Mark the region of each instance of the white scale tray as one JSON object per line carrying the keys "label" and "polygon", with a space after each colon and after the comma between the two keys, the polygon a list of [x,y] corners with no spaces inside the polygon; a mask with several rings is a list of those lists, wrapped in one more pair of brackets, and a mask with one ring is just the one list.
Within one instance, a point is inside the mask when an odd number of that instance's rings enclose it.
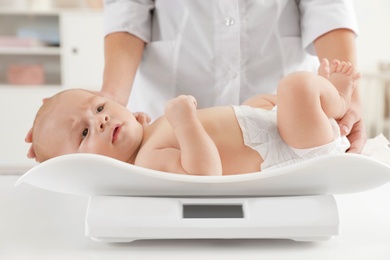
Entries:
{"label": "white scale tray", "polygon": [[386,145],[379,148],[380,153],[372,152],[370,156],[353,154],[331,155],[319,157],[286,167],[261,172],[237,175],[213,177],[181,175],[150,170],[121,162],[111,158],[92,154],[75,154],[58,157],[47,161],[36,166],[21,177],[16,185],[24,182],[44,189],[64,193],[91,196],[86,218],[86,235],[96,240],[112,242],[123,242],[138,239],[187,238],[287,238],[297,240],[322,240],[338,234],[339,223],[336,203],[332,195],[365,191],[382,185],[390,181],[390,150]]}

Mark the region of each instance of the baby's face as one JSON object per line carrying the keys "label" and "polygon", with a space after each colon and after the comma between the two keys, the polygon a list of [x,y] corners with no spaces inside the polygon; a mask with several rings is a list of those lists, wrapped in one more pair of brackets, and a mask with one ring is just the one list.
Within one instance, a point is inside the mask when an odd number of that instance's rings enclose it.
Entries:
{"label": "baby's face", "polygon": [[137,121],[133,114],[124,107],[111,100],[83,90],[72,90],[63,93],[58,102],[54,108],[45,128],[46,146],[50,147],[52,157],[65,154],[74,153],[91,153],[105,155],[122,161],[129,162],[141,143],[143,136],[143,127]]}

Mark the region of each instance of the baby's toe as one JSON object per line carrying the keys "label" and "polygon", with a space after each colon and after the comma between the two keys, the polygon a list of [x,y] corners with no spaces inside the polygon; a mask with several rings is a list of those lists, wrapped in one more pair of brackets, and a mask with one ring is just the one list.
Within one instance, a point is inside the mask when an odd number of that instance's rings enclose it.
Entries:
{"label": "baby's toe", "polygon": [[340,61],[338,60],[333,60],[330,67],[330,73],[334,73],[336,72],[338,67],[339,67],[340,63]]}
{"label": "baby's toe", "polygon": [[347,74],[348,74],[348,72],[351,68],[352,67],[352,63],[350,62],[346,62],[343,68],[342,73]]}
{"label": "baby's toe", "polygon": [[339,66],[338,66],[336,71],[340,73],[342,73],[344,69],[345,65],[346,67],[346,62],[342,61],[343,62],[340,62]]}
{"label": "baby's toe", "polygon": [[349,62],[349,65],[346,71],[345,72],[346,75],[349,76],[353,76],[351,75],[355,74],[355,67],[356,66],[352,65],[353,64]]}
{"label": "baby's toe", "polygon": [[357,72],[352,75],[352,80],[355,81],[359,80],[361,77],[361,73],[359,72]]}

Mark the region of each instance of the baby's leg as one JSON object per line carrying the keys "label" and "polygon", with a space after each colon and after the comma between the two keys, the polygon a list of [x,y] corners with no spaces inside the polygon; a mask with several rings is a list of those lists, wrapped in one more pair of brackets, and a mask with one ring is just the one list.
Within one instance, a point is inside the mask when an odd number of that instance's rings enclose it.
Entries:
{"label": "baby's leg", "polygon": [[[302,149],[327,144],[333,140],[333,131],[328,118],[340,119],[348,109],[355,82],[359,78],[359,74],[354,71],[354,67],[349,63],[341,63],[338,61],[334,61],[329,68],[324,69],[330,71],[328,80],[325,75],[320,76],[307,72],[301,72],[293,73],[284,78],[280,83],[277,96],[278,102],[278,125],[280,133],[286,143],[295,148]],[[320,66],[328,66],[325,62]]]}

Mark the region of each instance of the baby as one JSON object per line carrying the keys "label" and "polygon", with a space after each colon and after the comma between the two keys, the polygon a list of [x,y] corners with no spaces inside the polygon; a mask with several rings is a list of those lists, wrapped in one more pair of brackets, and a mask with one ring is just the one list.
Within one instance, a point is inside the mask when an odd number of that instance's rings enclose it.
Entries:
{"label": "baby", "polygon": [[328,60],[324,59],[319,67],[319,75],[307,72],[295,72],[282,79],[278,87],[277,95],[258,95],[248,100],[241,106],[222,106],[196,110],[197,102],[193,96],[180,96],[167,103],[164,115],[149,125],[116,102],[88,91],[79,89],[63,91],[46,100],[38,112],[33,127],[25,140],[32,143],[28,156],[41,162],[57,156],[73,153],[93,153],[108,156],[132,164],[161,171],[184,174],[199,175],[225,175],[249,173],[273,167],[280,167],[320,155],[334,153],[343,153],[350,147],[347,138],[340,136],[340,130],[335,120],[342,118],[349,107],[352,93],[360,75],[352,64],[335,60],[330,65]]}

